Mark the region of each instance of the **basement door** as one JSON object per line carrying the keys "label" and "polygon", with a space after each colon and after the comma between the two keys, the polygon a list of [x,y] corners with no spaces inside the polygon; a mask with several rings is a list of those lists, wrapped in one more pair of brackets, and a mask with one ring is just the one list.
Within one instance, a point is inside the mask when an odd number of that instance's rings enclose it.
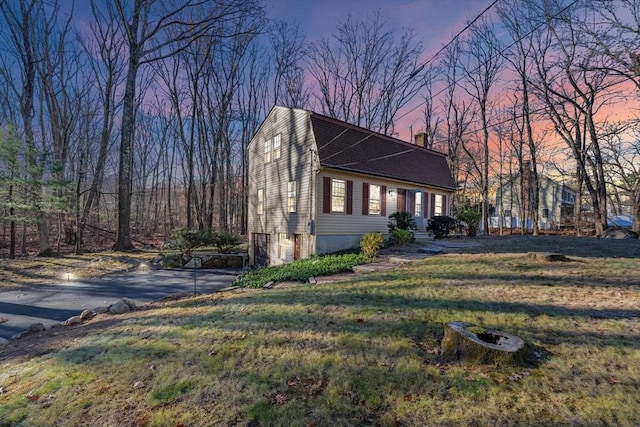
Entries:
{"label": "basement door", "polygon": [[269,234],[263,233],[253,233],[253,266],[259,267],[268,266],[270,261],[269,254]]}

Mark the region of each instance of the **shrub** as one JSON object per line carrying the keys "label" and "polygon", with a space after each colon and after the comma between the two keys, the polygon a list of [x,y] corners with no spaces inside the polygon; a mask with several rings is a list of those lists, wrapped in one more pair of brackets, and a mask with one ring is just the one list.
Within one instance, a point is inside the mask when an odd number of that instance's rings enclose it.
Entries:
{"label": "shrub", "polygon": [[405,244],[410,242],[414,239],[413,235],[409,230],[401,229],[393,229],[390,234],[390,243],[393,245],[400,245]]}
{"label": "shrub", "polygon": [[304,281],[315,276],[329,275],[347,271],[351,271],[354,266],[366,263],[369,259],[362,253],[349,253],[347,254],[332,254],[320,256],[314,256],[308,259],[298,260],[291,263],[277,266],[271,266],[248,273],[243,277],[239,277],[233,284],[242,285],[251,288],[258,288],[271,281],[275,282],[292,280],[299,281]]}
{"label": "shrub", "polygon": [[481,214],[471,207],[467,206],[462,209],[462,210],[457,217],[458,221],[464,222],[467,227],[467,236],[476,236],[479,228],[481,218]]}
{"label": "shrub", "polygon": [[194,248],[212,244],[214,240],[214,238],[211,232],[207,231],[190,230],[183,228],[174,230],[171,234],[176,243],[176,248],[185,254],[189,254]]}
{"label": "shrub", "polygon": [[410,231],[413,230],[417,230],[417,226],[413,217],[409,212],[399,211],[389,215],[388,229],[391,234],[395,229],[406,230]]}
{"label": "shrub", "polygon": [[379,249],[383,247],[384,243],[384,239],[382,233],[378,232],[369,232],[364,235],[360,241],[360,247],[363,254],[369,258],[373,258],[377,256]]}
{"label": "shrub", "polygon": [[456,220],[454,218],[447,216],[436,216],[429,218],[427,223],[426,230],[428,232],[432,232],[436,238],[442,238],[448,236],[456,224]]}
{"label": "shrub", "polygon": [[226,253],[230,251],[233,247],[237,246],[240,242],[240,236],[237,234],[225,231],[221,231],[213,234],[213,244],[217,249],[219,253]]}

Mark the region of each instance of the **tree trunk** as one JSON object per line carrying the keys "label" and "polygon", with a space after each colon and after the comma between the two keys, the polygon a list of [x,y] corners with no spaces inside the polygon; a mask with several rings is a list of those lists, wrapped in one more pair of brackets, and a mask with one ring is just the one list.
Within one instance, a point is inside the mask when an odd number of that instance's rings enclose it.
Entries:
{"label": "tree trunk", "polygon": [[116,240],[112,248],[114,250],[131,250],[135,248],[132,243],[130,223],[131,217],[131,194],[132,178],[133,144],[135,132],[135,84],[139,65],[138,53],[132,48],[127,77],[125,93],[123,99],[123,107],[119,162],[118,185],[118,222]]}

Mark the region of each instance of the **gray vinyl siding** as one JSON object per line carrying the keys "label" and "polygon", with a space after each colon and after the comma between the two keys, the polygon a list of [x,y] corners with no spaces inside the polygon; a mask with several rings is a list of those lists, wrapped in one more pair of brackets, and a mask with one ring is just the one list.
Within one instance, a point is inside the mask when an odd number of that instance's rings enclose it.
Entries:
{"label": "gray vinyl siding", "polygon": [[[312,244],[307,233],[307,226],[312,210],[310,191],[313,177],[310,161],[310,149],[313,143],[308,115],[306,111],[275,107],[252,140],[249,146],[249,175],[248,192],[249,196],[248,221],[249,239],[253,233],[266,233],[271,235],[269,253],[271,264],[282,263],[291,259],[278,259],[278,233],[290,234],[292,243],[294,234],[302,234],[301,257],[308,257],[311,251]],[[264,142],[279,134],[281,135],[281,154],[279,159],[264,163]],[[287,212],[288,185],[289,181],[295,181],[297,189],[296,212]],[[264,212],[261,216],[257,214],[257,191],[264,188]],[[250,241],[250,256],[253,249]],[[289,252],[293,255],[293,247]]]}
{"label": "gray vinyl siding", "polygon": [[[319,254],[360,246],[359,242],[363,235],[369,232],[381,232],[387,237],[388,229],[389,215],[397,211],[397,193],[398,188],[409,190],[419,190],[424,192],[422,218],[425,210],[430,213],[431,203],[431,194],[435,193],[445,195],[450,198],[451,193],[428,187],[423,187],[408,183],[360,174],[351,174],[336,170],[326,169],[320,172],[316,181],[317,220],[316,225],[317,250]],[[353,181],[352,214],[340,213],[323,213],[323,177]],[[385,192],[380,196],[386,198],[386,215],[362,215],[363,193],[363,183],[385,186]],[[393,198],[389,196],[390,189],[396,196]]]}

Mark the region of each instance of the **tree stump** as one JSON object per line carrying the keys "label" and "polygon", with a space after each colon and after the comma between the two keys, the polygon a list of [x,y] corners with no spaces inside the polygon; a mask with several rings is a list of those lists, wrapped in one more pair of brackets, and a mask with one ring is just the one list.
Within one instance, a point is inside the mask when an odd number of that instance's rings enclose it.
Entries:
{"label": "tree stump", "polygon": [[462,322],[449,322],[445,327],[445,333],[441,344],[443,357],[458,360],[468,364],[490,364],[502,366],[524,364],[528,358],[526,343],[519,337],[497,330],[488,329]]}

